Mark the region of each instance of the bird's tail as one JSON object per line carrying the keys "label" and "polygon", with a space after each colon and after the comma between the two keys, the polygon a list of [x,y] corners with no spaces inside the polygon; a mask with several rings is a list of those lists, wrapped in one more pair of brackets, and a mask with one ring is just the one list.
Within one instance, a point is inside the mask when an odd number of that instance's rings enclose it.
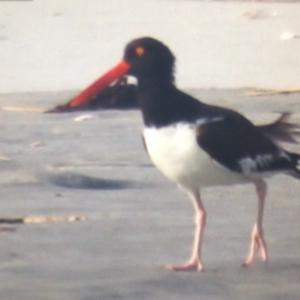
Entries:
{"label": "bird's tail", "polygon": [[295,153],[289,153],[290,158],[291,156],[292,162],[292,171],[291,169],[290,175],[291,175],[296,178],[299,179],[300,179],[300,155]]}
{"label": "bird's tail", "polygon": [[297,143],[297,142],[296,138],[300,136],[300,126],[297,124],[290,122],[291,113],[287,112],[283,112],[278,119],[273,122],[269,124],[258,126],[259,130],[274,141],[275,142],[282,142]]}

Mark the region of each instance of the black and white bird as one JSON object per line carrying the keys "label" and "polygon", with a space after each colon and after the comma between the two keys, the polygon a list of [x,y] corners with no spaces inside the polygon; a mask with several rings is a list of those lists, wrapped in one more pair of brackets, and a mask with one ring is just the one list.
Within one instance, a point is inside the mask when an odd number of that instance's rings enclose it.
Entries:
{"label": "black and white bird", "polygon": [[263,231],[263,214],[267,188],[264,178],[268,177],[277,173],[284,173],[300,179],[300,155],[289,152],[278,145],[277,140],[292,140],[285,115],[275,123],[263,126],[256,126],[246,118],[237,112],[223,107],[208,105],[177,89],[174,83],[174,69],[175,59],[170,49],[161,42],[148,36],[131,41],[126,47],[123,59],[119,64],[105,74],[79,95],[77,102],[84,101],[85,97],[108,86],[113,81],[126,74],[135,76],[138,81],[138,99],[144,122],[143,138],[146,149],[155,166],[169,179],[176,183],[187,192],[194,204],[196,223],[193,246],[191,256],[183,265],[166,265],[169,269],[177,271],[203,271],[202,252],[203,234],[206,221],[206,212],[200,194],[203,188],[220,185],[229,185],[243,183],[254,183],[258,199],[258,206],[256,220],[251,233],[249,253],[245,261],[244,266],[251,265],[258,255],[265,263],[268,259],[268,253]]}

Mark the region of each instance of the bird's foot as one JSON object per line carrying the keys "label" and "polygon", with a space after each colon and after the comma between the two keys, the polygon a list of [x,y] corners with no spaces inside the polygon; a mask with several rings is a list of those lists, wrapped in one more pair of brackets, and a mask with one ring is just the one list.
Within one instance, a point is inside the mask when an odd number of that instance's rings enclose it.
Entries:
{"label": "bird's foot", "polygon": [[164,266],[167,270],[176,271],[187,271],[185,272],[192,271],[199,272],[203,271],[203,266],[202,262],[198,259],[193,259],[195,260],[191,260],[183,264],[178,265],[168,264]]}
{"label": "bird's foot", "polygon": [[245,261],[242,265],[244,267],[248,267],[252,265],[255,261],[255,260],[258,254],[262,260],[266,265],[268,261],[268,257],[267,246],[263,236],[262,232],[258,231],[256,227],[255,227],[252,234],[251,238],[250,249],[249,253]]}

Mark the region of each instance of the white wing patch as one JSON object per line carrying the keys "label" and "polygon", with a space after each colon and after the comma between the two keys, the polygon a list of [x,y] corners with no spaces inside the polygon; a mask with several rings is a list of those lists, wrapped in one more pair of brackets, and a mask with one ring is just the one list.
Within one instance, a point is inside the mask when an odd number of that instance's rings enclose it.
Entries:
{"label": "white wing patch", "polygon": [[224,120],[224,117],[216,117],[212,118],[203,118],[196,120],[195,125],[198,126],[199,126],[210,123],[217,122]]}
{"label": "white wing patch", "polygon": [[[284,151],[280,151],[279,153],[271,154],[260,154],[255,156],[255,158],[247,157],[244,158],[239,160],[238,163],[242,171],[245,175],[249,175],[256,172],[263,171],[268,171],[268,167],[275,161],[281,158],[282,158],[288,161],[291,161],[291,157]],[[296,168],[300,170],[300,159]]]}
{"label": "white wing patch", "polygon": [[257,165],[256,161],[250,158],[249,156],[238,161],[238,163],[241,169],[244,174],[249,174],[256,170],[257,170]]}
{"label": "white wing patch", "polygon": [[296,169],[300,171],[300,160],[298,160],[297,163]]}
{"label": "white wing patch", "polygon": [[265,155],[259,154],[261,155],[257,155],[254,159],[249,157],[244,158],[238,161],[238,165],[239,164],[241,169],[244,174],[248,175],[255,172],[259,171],[259,168],[267,168],[272,161],[274,160],[274,156],[270,154],[263,154]]}

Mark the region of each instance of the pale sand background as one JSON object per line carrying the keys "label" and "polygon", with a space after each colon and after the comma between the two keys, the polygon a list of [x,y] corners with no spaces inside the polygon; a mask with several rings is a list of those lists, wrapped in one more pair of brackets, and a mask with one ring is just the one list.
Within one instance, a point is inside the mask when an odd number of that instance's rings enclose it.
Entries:
{"label": "pale sand background", "polygon": [[300,3],[282,2],[278,3],[272,2],[263,3],[254,1],[231,2],[153,0],[112,0],[108,1],[88,0],[44,0],[25,2],[0,1],[0,55],[1,59],[0,78],[0,92],[55,91],[70,89],[80,89],[120,60],[124,46],[129,40],[140,36],[149,35],[160,39],[170,46],[178,58],[178,82],[181,87],[205,88],[209,87],[232,88],[253,86],[257,87],[278,88],[299,87],[300,69],[300,38],[283,40],[279,37],[286,33],[300,35]]}

